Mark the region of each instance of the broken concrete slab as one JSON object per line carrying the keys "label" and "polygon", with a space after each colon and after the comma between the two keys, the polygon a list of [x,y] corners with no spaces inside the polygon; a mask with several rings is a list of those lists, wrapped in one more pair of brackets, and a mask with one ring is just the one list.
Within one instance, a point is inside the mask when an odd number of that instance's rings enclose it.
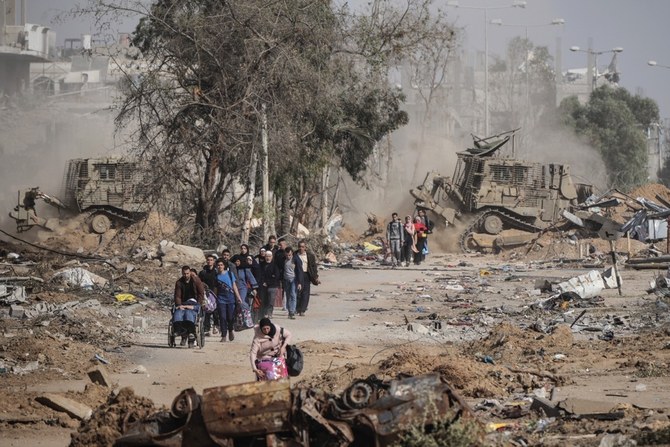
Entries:
{"label": "broken concrete slab", "polygon": [[60,395],[49,393],[36,397],[37,401],[42,404],[57,411],[64,412],[74,418],[81,420],[86,420],[90,418],[93,411],[89,406]]}
{"label": "broken concrete slab", "polygon": [[25,317],[25,310],[22,306],[18,305],[11,305],[10,308],[10,316],[13,318],[21,319]]}
{"label": "broken concrete slab", "polygon": [[111,377],[107,369],[103,365],[99,365],[86,372],[91,382],[105,387],[112,388],[113,384]]}
{"label": "broken concrete slab", "polygon": [[200,265],[205,257],[202,249],[195,247],[177,244],[166,240],[159,242],[158,253],[161,258],[162,262],[166,262],[180,264],[187,264]]}
{"label": "broken concrete slab", "polygon": [[622,411],[614,411],[617,404],[610,402],[596,401],[587,399],[573,398],[569,398],[560,402],[558,407],[575,416],[583,418],[603,420],[617,420],[623,418],[626,414]]}
{"label": "broken concrete slab", "polygon": [[425,326],[418,323],[410,323],[407,327],[407,331],[415,332],[419,334],[429,334],[430,330]]}
{"label": "broken concrete slab", "polygon": [[534,396],[530,408],[531,411],[540,411],[544,413],[548,417],[560,417],[560,411],[558,407],[553,403],[547,399],[540,397]]}
{"label": "broken concrete slab", "polygon": [[148,328],[148,324],[146,318],[143,317],[133,316],[133,323],[132,321],[133,328],[144,329]]}
{"label": "broken concrete slab", "polygon": [[17,286],[2,284],[0,284],[0,301],[7,304],[24,303],[27,298],[27,294],[24,286]]}

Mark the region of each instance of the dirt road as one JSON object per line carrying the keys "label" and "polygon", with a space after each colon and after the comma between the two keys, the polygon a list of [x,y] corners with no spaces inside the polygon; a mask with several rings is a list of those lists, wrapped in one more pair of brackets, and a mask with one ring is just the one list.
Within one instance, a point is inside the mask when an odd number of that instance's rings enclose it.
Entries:
{"label": "dirt road", "polygon": [[[289,321],[286,313],[276,309],[274,321],[289,328],[305,353],[305,370],[299,379],[334,388],[371,368],[379,373],[379,362],[400,352],[404,358],[393,360],[399,366],[382,370],[389,376],[403,371],[427,371],[439,364],[458,363],[465,395],[475,404],[482,397],[506,398],[514,393],[543,386],[537,378],[529,381],[518,374],[500,373],[507,367],[548,368],[565,379],[551,387],[550,393],[554,399],[581,397],[652,410],[670,408],[670,390],[668,378],[661,366],[669,364],[670,356],[663,348],[670,337],[658,329],[652,337],[643,334],[660,319],[653,311],[654,300],[643,292],[652,273],[623,271],[623,296],[619,297],[615,289],[602,291],[604,301],[596,307],[588,308],[585,320],[594,326],[615,316],[623,317],[624,325],[615,326],[615,341],[599,341],[597,332],[581,331],[561,338],[526,329],[541,319],[544,324],[557,319],[571,324],[580,310],[572,307],[556,312],[530,312],[528,306],[540,298],[533,290],[536,278],[569,278],[588,270],[509,264],[487,256],[433,255],[425,266],[404,268],[329,269],[321,273],[322,285],[316,287],[306,316]],[[149,397],[157,404],[168,406],[180,390],[192,386],[199,392],[208,387],[245,382],[253,379],[248,357],[252,331],[238,332],[234,342],[220,343],[217,336],[208,338],[204,349],[168,348],[166,339],[167,311],[148,308],[138,315],[146,317],[150,325],[144,333],[129,335],[133,342],[119,357],[124,364],[113,378],[121,386],[131,386],[137,394]],[[4,425],[0,446],[22,446],[26,445],[63,446],[68,444],[70,428],[44,426],[32,427]],[[506,323],[511,329],[505,336],[516,341],[497,351],[496,366],[476,361],[478,354],[493,354],[497,347],[483,337]],[[87,383],[83,380],[53,381],[29,386],[28,392],[52,392],[82,391]],[[435,313],[442,322],[440,331],[409,331],[406,321],[430,328],[429,315]],[[476,387],[475,381],[492,380],[490,388]],[[417,364],[410,366],[406,359],[412,357]],[[499,378],[491,379],[495,367]],[[134,373],[141,365],[146,372]]]}

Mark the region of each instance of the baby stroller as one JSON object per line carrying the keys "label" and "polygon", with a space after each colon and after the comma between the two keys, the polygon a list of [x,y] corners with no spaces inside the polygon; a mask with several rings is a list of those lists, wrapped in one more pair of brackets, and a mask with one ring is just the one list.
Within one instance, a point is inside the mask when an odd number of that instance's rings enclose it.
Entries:
{"label": "baby stroller", "polygon": [[[204,307],[195,303],[198,309],[194,309],[195,314],[195,322],[187,321],[174,322],[174,315],[177,309],[175,305],[172,306],[171,311],[171,317],[168,326],[168,347],[176,347],[176,336],[185,336],[188,332],[187,325],[192,323],[195,327],[195,341],[199,348],[203,348],[205,343],[204,324],[204,318],[205,314]],[[187,302],[189,304],[193,304],[191,303]]]}

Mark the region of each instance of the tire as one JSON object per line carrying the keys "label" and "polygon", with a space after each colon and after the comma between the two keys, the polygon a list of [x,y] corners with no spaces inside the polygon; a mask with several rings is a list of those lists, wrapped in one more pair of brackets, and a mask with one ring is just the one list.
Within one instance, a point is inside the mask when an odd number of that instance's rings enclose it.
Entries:
{"label": "tire", "polygon": [[484,219],[483,228],[485,232],[492,235],[496,235],[500,233],[503,229],[503,220],[498,216],[493,214],[488,216]]}
{"label": "tire", "polygon": [[176,346],[175,336],[173,332],[173,328],[172,323],[169,323],[168,330],[168,347],[172,348]]}
{"label": "tire", "polygon": [[102,213],[98,213],[93,216],[90,226],[93,232],[99,234],[103,234],[107,232],[111,227],[111,222],[108,216]]}
{"label": "tire", "polygon": [[372,401],[374,397],[374,389],[370,384],[364,381],[357,381],[348,388],[343,394],[343,401],[346,406],[352,409],[361,409],[367,407]]}

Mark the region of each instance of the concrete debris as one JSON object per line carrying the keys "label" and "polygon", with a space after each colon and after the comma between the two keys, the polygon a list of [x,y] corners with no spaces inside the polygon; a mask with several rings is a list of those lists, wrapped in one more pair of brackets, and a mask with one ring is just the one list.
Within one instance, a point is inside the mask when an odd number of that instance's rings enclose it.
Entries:
{"label": "concrete debris", "polygon": [[597,447],[633,447],[638,445],[636,441],[631,439],[627,436],[623,434],[617,433],[619,434],[607,434],[603,437]]}
{"label": "concrete debris", "polygon": [[93,383],[109,388],[113,388],[113,383],[111,379],[110,375],[106,368],[102,365],[98,365],[87,372],[87,374],[92,383]]}
{"label": "concrete debris", "polygon": [[181,265],[185,264],[192,265],[200,265],[204,257],[204,253],[202,249],[195,247],[177,244],[166,240],[164,240],[159,243],[158,250],[158,255],[163,263],[172,263],[176,265]]}
{"label": "concrete debris", "polygon": [[0,302],[4,304],[24,303],[27,299],[27,295],[25,287],[21,286],[10,285],[0,284]]}
{"label": "concrete debris", "polygon": [[134,315],[132,324],[133,328],[142,329],[147,329],[148,325],[146,318],[142,317],[135,316]]}
{"label": "concrete debris", "polygon": [[96,287],[103,288],[107,283],[106,279],[78,266],[77,268],[69,268],[58,271],[53,275],[52,279],[63,282],[70,287],[79,287],[89,289]]}
{"label": "concrete debris", "polygon": [[12,318],[21,319],[25,317],[26,313],[24,307],[19,305],[11,305],[10,308],[10,315]]}
{"label": "concrete debris", "polygon": [[595,270],[593,270],[585,274],[574,277],[567,281],[559,283],[554,289],[560,293],[573,292],[582,298],[591,298],[597,296],[605,289],[612,289],[617,288],[616,278],[611,267],[601,273]]}
{"label": "concrete debris", "polygon": [[426,326],[416,323],[411,323],[407,326],[408,331],[415,332],[419,334],[429,334],[430,332],[430,328],[429,330]]}
{"label": "concrete debris", "polygon": [[64,412],[74,418],[81,420],[86,420],[90,418],[93,412],[93,411],[89,406],[60,395],[48,393],[37,397],[36,400],[42,404],[57,411]]}

